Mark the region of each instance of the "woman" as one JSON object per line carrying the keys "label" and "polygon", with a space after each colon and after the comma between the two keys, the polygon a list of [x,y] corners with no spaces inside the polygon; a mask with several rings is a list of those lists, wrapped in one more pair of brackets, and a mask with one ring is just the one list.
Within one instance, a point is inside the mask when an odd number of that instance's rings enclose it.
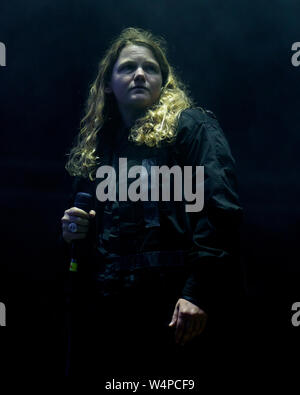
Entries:
{"label": "woman", "polygon": [[[236,232],[240,220],[241,209],[236,191],[234,164],[227,142],[213,114],[200,108],[195,107],[167,60],[162,40],[141,29],[128,28],[114,41],[100,62],[98,75],[91,87],[86,111],[77,141],[71,152],[66,168],[75,179],[72,207],[66,210],[62,219],[63,238],[69,244],[77,240],[83,240],[79,260],[76,312],[82,321],[83,313],[90,327],[97,328],[90,337],[89,347],[80,347],[87,359],[98,358],[94,339],[104,339],[100,348],[104,352],[109,372],[116,364],[115,355],[121,356],[120,371],[126,364],[133,375],[136,370],[147,372],[150,366],[155,372],[160,359],[163,366],[172,365],[172,355],[187,355],[202,336],[210,310],[214,311],[214,299],[221,293],[223,277],[233,265],[235,252]],[[185,165],[193,168],[193,183],[196,179],[196,166],[204,166],[204,207],[194,212],[188,212],[184,200],[176,198],[180,183],[175,185],[175,176],[169,179],[170,194],[167,199],[160,197],[164,179],[159,182],[160,199],[138,199],[144,187],[151,197],[152,166],[167,166],[167,170],[176,166],[184,172]],[[88,212],[74,206],[74,196],[77,191],[90,193],[93,197],[94,208]],[[114,171],[113,197],[105,200],[110,184],[103,188],[104,173],[96,169],[109,165]],[[129,199],[135,179],[127,177],[133,165],[144,171],[135,195],[137,199]],[[127,186],[128,196],[121,196],[121,184]],[[78,337],[83,337],[82,328],[78,332]],[[130,361],[129,354],[139,363]],[[179,373],[182,366],[176,362]]]}

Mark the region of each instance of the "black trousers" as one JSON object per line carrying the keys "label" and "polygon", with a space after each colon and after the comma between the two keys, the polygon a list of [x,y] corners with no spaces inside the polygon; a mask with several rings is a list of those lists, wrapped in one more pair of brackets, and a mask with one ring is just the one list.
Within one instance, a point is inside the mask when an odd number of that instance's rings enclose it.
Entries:
{"label": "black trousers", "polygon": [[68,360],[68,375],[75,377],[93,377],[104,381],[109,378],[151,376],[188,378],[193,377],[203,379],[208,372],[221,370],[228,365],[228,358],[234,358],[238,361],[239,342],[244,340],[240,337],[240,331],[234,320],[236,313],[232,308],[232,304],[225,303],[224,298],[217,298],[212,309],[208,313],[207,327],[201,335],[182,346],[175,344],[175,329],[169,327],[176,303],[179,297],[177,284],[153,282],[143,282],[139,286],[123,292],[114,297],[101,297],[94,294],[88,286],[84,287],[77,292],[72,304],[71,337],[71,345]]}
{"label": "black trousers", "polygon": [[104,380],[109,377],[128,377],[157,375],[164,376],[168,375],[177,376],[195,375],[199,374],[200,366],[206,358],[208,344],[205,332],[200,336],[184,346],[176,345],[175,340],[175,329],[168,326],[171,321],[177,298],[168,297],[154,292],[150,295],[143,292],[135,292],[117,297],[107,297],[99,299],[96,303],[78,303],[73,306],[71,345],[69,359],[69,375],[76,377],[83,376],[98,377]]}

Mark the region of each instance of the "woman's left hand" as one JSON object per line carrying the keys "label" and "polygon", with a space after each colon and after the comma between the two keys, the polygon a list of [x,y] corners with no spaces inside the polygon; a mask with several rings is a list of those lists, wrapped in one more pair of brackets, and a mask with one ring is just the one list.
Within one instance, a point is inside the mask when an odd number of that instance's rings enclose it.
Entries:
{"label": "woman's left hand", "polygon": [[207,314],[201,309],[196,305],[181,297],[177,302],[174,311],[173,315],[172,320],[169,324],[169,327],[175,327],[175,342],[183,346],[184,344],[202,333],[206,325],[207,318]]}

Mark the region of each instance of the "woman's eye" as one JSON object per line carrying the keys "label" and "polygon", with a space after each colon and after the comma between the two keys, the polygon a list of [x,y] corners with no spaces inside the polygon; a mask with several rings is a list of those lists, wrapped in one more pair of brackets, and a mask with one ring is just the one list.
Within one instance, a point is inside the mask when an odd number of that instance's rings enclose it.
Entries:
{"label": "woman's eye", "polygon": [[155,66],[149,65],[147,67],[146,65],[146,70],[150,72],[155,72],[153,73],[157,72],[157,70]]}
{"label": "woman's eye", "polygon": [[120,70],[121,71],[126,71],[124,72],[132,71],[133,69],[133,65],[125,65],[121,67]]}
{"label": "woman's eye", "polygon": [[[135,65],[128,64],[124,64],[126,65],[121,66],[119,70],[121,72],[129,73],[134,71],[136,67]],[[147,65],[143,66],[144,71],[148,73],[157,73],[158,71],[157,67],[153,65]]]}

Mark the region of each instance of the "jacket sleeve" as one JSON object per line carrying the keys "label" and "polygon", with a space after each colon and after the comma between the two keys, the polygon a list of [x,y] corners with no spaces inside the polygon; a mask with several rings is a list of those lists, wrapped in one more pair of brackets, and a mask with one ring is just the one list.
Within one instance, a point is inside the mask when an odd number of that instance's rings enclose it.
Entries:
{"label": "jacket sleeve", "polygon": [[235,162],[224,134],[215,117],[196,109],[184,111],[179,122],[178,132],[175,147],[181,164],[192,166],[194,172],[196,166],[204,166],[204,205],[202,211],[186,213],[191,237],[191,247],[188,252],[186,265],[187,273],[187,278],[182,291],[182,297],[203,308],[209,309],[209,306],[221,297],[226,297],[226,293],[232,291],[234,285],[235,271],[237,270],[239,250],[239,227],[242,215],[242,209],[239,201],[235,171]]}

